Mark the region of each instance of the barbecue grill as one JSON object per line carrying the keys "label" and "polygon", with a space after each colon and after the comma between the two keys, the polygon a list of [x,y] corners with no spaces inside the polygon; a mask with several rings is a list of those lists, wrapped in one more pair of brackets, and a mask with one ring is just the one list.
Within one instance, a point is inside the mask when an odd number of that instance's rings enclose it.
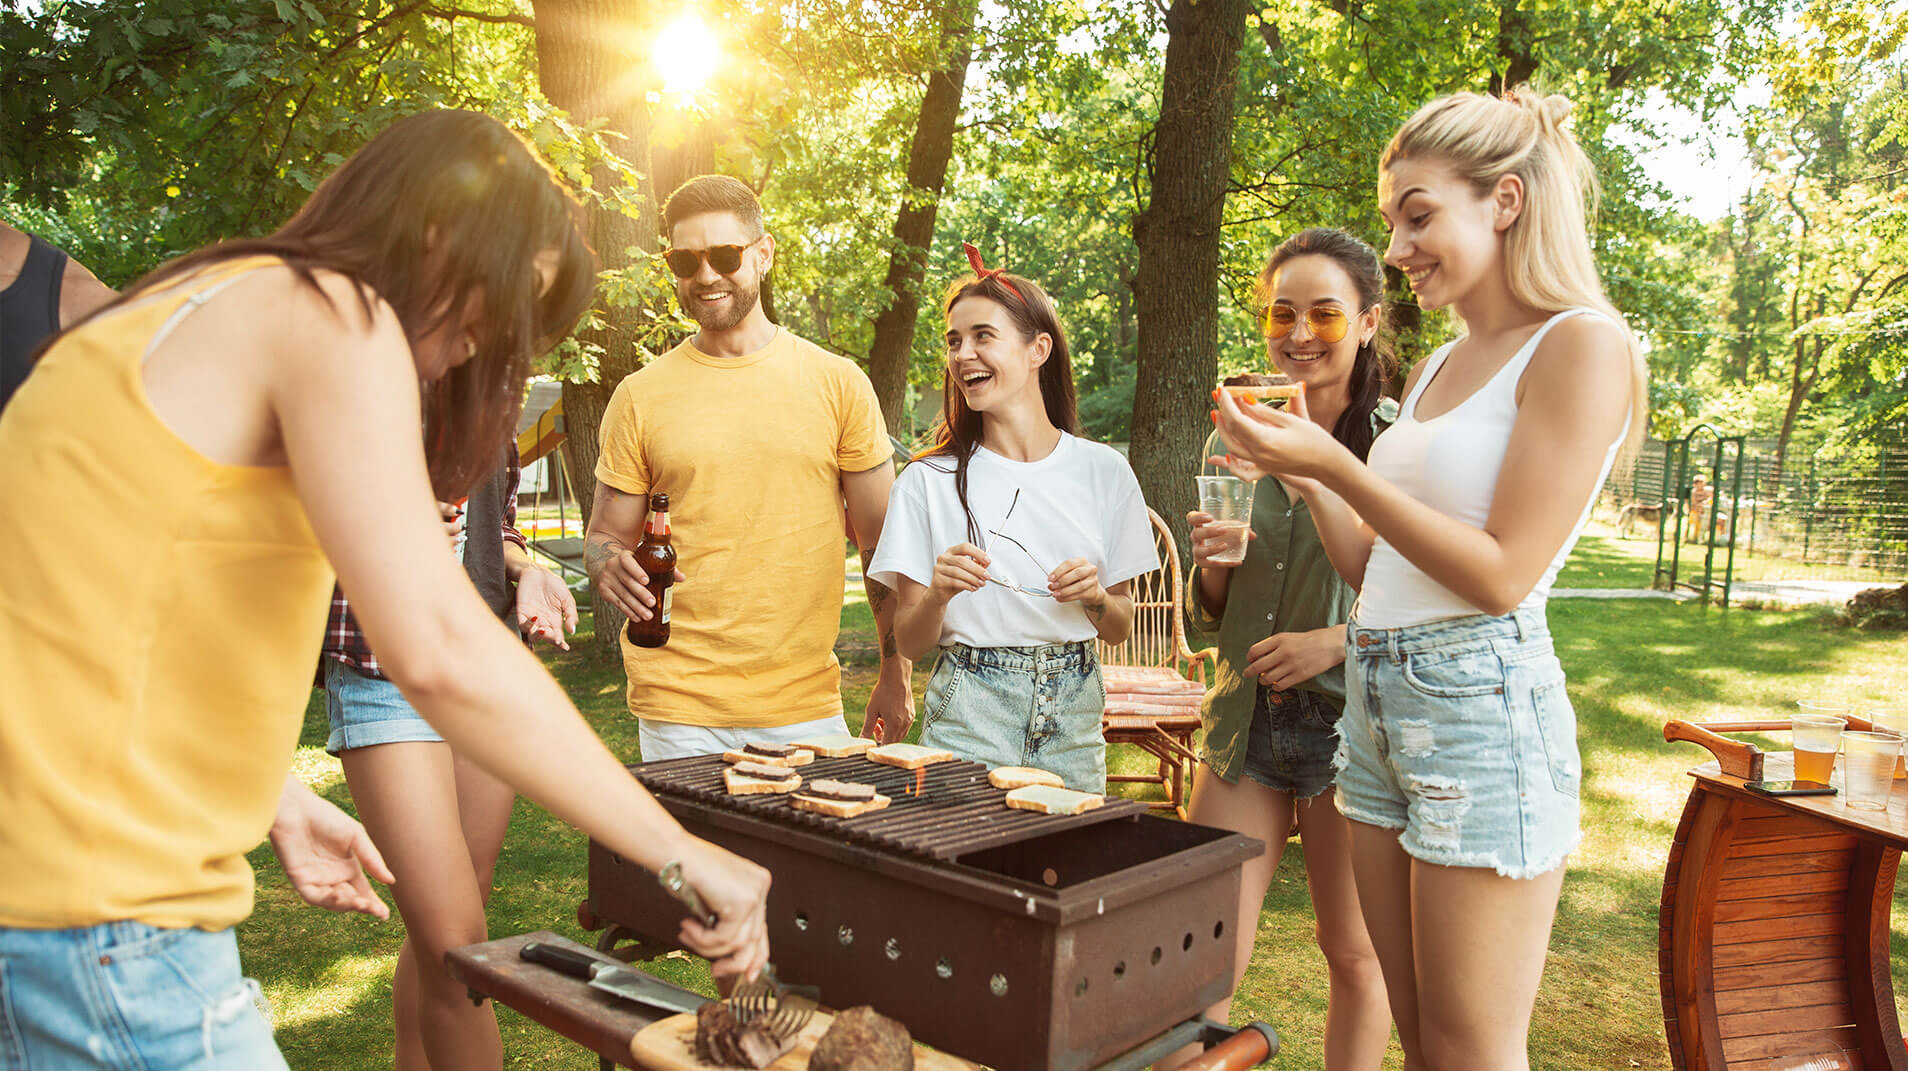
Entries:
{"label": "barbecue grill", "polygon": [[[783,979],[818,986],[831,1007],[867,1004],[907,1024],[917,1040],[996,1068],[1077,1071],[1096,1066],[1197,1015],[1231,990],[1241,863],[1264,850],[1259,842],[1234,833],[1153,817],[1136,801],[1118,800],[1079,815],[1061,816],[1009,810],[979,763],[949,761],[910,772],[858,758],[820,759],[799,769],[803,777],[869,782],[894,801],[884,810],[847,820],[795,810],[782,795],[729,796],[722,783],[719,755],[633,765],[630,771],[692,832],[764,865],[775,875],[767,907],[772,954]],[[684,909],[645,871],[591,841],[588,896],[578,916],[588,930],[612,925],[649,944],[671,948]]]}

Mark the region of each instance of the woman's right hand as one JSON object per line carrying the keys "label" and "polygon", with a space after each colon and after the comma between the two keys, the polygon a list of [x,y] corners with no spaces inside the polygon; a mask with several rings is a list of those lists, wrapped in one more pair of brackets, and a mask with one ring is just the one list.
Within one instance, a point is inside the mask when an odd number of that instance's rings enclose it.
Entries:
{"label": "woman's right hand", "polygon": [[[1238,562],[1215,562],[1212,556],[1228,549],[1229,539],[1220,533],[1216,518],[1206,512],[1194,511],[1188,513],[1187,518],[1190,529],[1191,546],[1194,563],[1202,570],[1229,570],[1237,566]],[[1248,542],[1258,537],[1248,529],[1247,536]]]}
{"label": "woman's right hand", "polygon": [[688,949],[710,960],[714,976],[753,979],[770,959],[766,920],[766,898],[770,885],[770,874],[765,868],[708,842],[692,838],[692,848],[678,860],[685,885],[694,889],[706,908],[716,916],[717,924],[712,930],[701,919],[683,918],[678,937]]}
{"label": "woman's right hand", "polygon": [[978,590],[987,582],[987,568],[992,563],[984,551],[969,543],[960,543],[949,548],[937,557],[929,588],[929,597],[944,605],[959,593]]}

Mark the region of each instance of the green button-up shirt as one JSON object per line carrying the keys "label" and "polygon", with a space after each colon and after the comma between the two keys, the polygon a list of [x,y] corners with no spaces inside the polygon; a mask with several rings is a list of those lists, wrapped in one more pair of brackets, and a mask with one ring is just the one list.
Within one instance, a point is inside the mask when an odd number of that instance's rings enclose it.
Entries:
{"label": "green button-up shirt", "polygon": [[[1198,594],[1199,567],[1192,567],[1186,598],[1186,624],[1194,637],[1193,648],[1216,645],[1218,653],[1213,680],[1203,702],[1204,761],[1227,782],[1236,783],[1241,775],[1258,688],[1258,680],[1244,676],[1250,646],[1272,635],[1341,625],[1348,621],[1357,593],[1340,578],[1328,559],[1304,500],[1289,495],[1277,478],[1266,477],[1255,485],[1251,526],[1256,538],[1249,542],[1244,561],[1233,569],[1223,617],[1208,614]],[[1336,709],[1342,710],[1345,698],[1345,679],[1342,664],[1295,686],[1322,696]],[[1372,416],[1375,431],[1396,420],[1397,404],[1386,398]],[[1205,457],[1229,453],[1217,431],[1206,442]],[[1225,474],[1206,463],[1203,474]]]}

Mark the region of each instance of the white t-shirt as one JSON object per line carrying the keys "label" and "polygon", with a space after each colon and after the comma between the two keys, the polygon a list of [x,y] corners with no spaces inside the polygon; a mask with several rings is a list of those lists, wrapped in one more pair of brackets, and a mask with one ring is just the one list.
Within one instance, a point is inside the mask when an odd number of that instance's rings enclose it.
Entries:
{"label": "white t-shirt", "polygon": [[[968,469],[968,499],[981,539],[973,541],[955,489],[954,459],[934,456],[910,463],[897,479],[869,576],[893,588],[899,575],[928,586],[937,556],[956,544],[974,541],[990,554],[991,576],[1044,593],[1049,572],[1067,560],[1080,557],[1098,566],[1100,583],[1108,588],[1157,568],[1159,561],[1140,488],[1127,460],[1110,447],[1062,433],[1056,449],[1038,461],[1019,463],[977,446]],[[974,647],[1032,646],[1094,639],[1097,631],[1079,602],[1061,603],[990,583],[975,591],[958,593],[947,606],[939,642]]]}

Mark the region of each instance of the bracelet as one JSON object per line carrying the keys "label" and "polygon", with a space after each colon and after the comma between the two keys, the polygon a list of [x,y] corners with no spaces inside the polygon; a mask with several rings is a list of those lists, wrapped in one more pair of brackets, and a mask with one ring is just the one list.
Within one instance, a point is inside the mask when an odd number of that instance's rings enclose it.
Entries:
{"label": "bracelet", "polygon": [[686,906],[694,918],[711,928],[715,926],[717,919],[706,907],[693,887],[686,882],[682,875],[682,865],[680,860],[672,860],[661,868],[657,873],[658,882],[668,893]]}

